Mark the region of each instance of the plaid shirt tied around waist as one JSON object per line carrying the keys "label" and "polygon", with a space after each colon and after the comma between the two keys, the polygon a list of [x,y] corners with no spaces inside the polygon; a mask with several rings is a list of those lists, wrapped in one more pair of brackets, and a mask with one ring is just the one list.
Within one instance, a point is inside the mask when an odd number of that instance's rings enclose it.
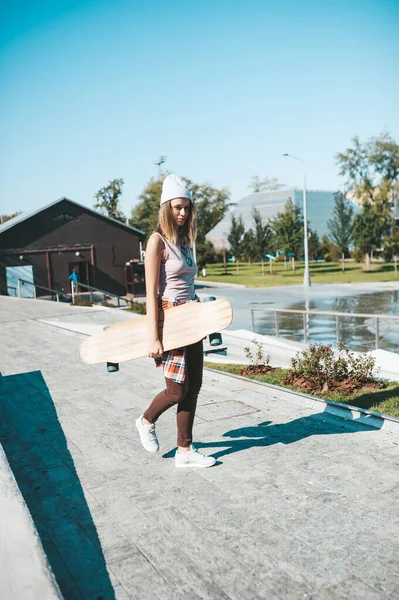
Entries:
{"label": "plaid shirt tied around waist", "polygon": [[[186,356],[185,347],[165,351],[161,358],[153,358],[157,367],[163,366],[165,377],[177,383],[182,384],[184,383],[186,376]],[[163,299],[159,298],[158,301],[160,310],[166,310],[169,308],[183,304],[185,303],[179,300]],[[199,301],[197,295],[194,301]]]}

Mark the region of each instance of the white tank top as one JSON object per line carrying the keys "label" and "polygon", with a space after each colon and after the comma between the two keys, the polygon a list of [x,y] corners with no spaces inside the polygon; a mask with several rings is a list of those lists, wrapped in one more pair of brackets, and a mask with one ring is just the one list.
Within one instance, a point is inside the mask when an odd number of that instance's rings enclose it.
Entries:
{"label": "white tank top", "polygon": [[184,240],[181,245],[175,245],[170,242],[164,237],[158,233],[162,239],[165,245],[165,258],[161,259],[159,279],[158,296],[171,301],[176,300],[185,301],[195,300],[194,279],[197,273],[197,266],[195,262],[192,250]]}

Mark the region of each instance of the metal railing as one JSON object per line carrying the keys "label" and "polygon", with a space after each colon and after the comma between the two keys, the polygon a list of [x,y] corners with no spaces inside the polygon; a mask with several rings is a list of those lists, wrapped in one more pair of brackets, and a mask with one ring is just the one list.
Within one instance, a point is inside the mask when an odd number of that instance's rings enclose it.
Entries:
{"label": "metal railing", "polygon": [[[54,296],[56,301],[59,302],[61,297],[65,297],[65,293],[62,291],[49,288],[24,279],[18,278],[17,281],[17,287],[11,286],[7,286],[7,289],[15,289],[17,297],[21,298],[21,287],[26,284],[33,287],[34,298],[38,297],[37,296],[36,289],[41,289],[50,292],[52,296]],[[46,299],[44,296],[40,299]],[[53,300],[53,297],[50,299]]]}
{"label": "metal railing", "polygon": [[336,343],[338,344],[340,340],[340,318],[347,317],[354,318],[373,319],[375,323],[375,349],[379,349],[380,335],[380,320],[399,320],[399,316],[395,315],[388,315],[361,313],[351,313],[327,311],[304,310],[296,309],[254,308],[256,307],[250,307],[251,312],[252,328],[253,332],[255,332],[255,312],[263,312],[274,313],[274,322],[275,336],[279,338],[279,326],[278,317],[279,313],[290,314],[303,314],[304,343],[308,343],[309,331],[309,315],[327,316],[331,316],[335,317]]}
{"label": "metal railing", "polygon": [[[5,286],[6,291],[10,290],[14,290],[16,297],[22,298],[21,290],[23,285],[29,285],[33,287],[33,297],[37,298],[36,288],[50,292],[52,296],[51,300],[55,299],[58,303],[61,298],[70,299],[73,304],[75,296],[84,295],[88,293],[92,303],[94,299],[94,294],[100,294],[103,296],[104,300],[114,298],[119,309],[121,306],[121,302],[124,302],[124,306],[129,306],[129,300],[116,294],[110,293],[95,287],[80,283],[71,282],[71,294],[62,291],[49,288],[24,279],[18,278],[16,287],[9,285]],[[79,293],[79,287],[88,291],[86,292]],[[48,299],[44,296],[41,296],[40,299]]]}
{"label": "metal railing", "polygon": [[8,290],[10,290],[10,289],[15,291],[15,295],[17,295],[17,287],[12,286],[8,285],[6,285],[1,287],[4,287],[6,291],[4,295],[8,295]]}
{"label": "metal railing", "polygon": [[[116,299],[117,305],[119,309],[121,306],[121,302],[125,302],[125,306],[129,306],[129,301],[127,298],[102,290],[98,288],[77,282],[71,281],[71,291],[72,303],[74,302],[75,296],[80,296],[84,295],[88,293],[91,303],[94,299],[94,294],[101,294],[104,298],[104,300],[113,298]],[[79,292],[80,287],[81,288],[88,291]]]}

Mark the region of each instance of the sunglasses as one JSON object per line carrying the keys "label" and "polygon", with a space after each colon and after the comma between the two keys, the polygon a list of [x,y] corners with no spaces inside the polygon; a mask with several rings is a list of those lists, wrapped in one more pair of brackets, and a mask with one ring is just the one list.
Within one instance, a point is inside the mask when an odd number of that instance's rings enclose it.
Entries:
{"label": "sunglasses", "polygon": [[190,267],[193,265],[193,261],[189,255],[189,251],[187,247],[185,246],[181,246],[181,251],[182,253],[185,257],[187,263]]}

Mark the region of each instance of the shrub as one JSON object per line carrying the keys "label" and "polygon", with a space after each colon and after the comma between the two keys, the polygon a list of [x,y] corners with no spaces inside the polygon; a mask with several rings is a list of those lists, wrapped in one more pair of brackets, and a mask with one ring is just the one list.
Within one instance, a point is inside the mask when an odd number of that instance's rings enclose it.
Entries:
{"label": "shrub", "polygon": [[308,377],[312,380],[318,382],[322,385],[331,383],[334,381],[341,381],[350,377],[362,383],[372,382],[376,380],[373,375],[373,371],[375,364],[375,358],[369,353],[360,354],[357,356],[340,343],[338,346],[338,354],[336,355],[332,349],[331,345],[311,344],[308,349],[296,354],[291,361],[292,365],[292,371],[298,374]]}
{"label": "shrub", "polygon": [[356,248],[356,249],[352,251],[351,256],[355,261],[355,262],[362,263],[364,259],[364,255],[362,251],[360,249]]}
{"label": "shrub", "polygon": [[263,366],[270,367],[270,355],[264,355],[264,349],[262,344],[255,339],[251,341],[255,347],[254,354],[249,347],[245,347],[244,351],[246,358],[250,361],[250,365],[254,367],[258,367]]}
{"label": "shrub", "polygon": [[130,301],[130,306],[126,310],[137,313],[142,315],[146,315],[146,304],[144,303],[138,302],[131,300]]}
{"label": "shrub", "polygon": [[334,353],[330,345],[323,345],[311,344],[309,348],[299,353],[299,351],[291,361],[292,369],[294,372],[308,377],[314,380],[322,381],[323,383],[328,382],[335,378],[334,365]]}
{"label": "shrub", "polygon": [[331,258],[332,262],[338,262],[341,260],[342,256],[342,252],[334,243],[330,242],[329,245],[328,252]]}
{"label": "shrub", "polygon": [[89,306],[89,307],[93,306],[93,302],[90,298],[86,297],[79,296],[75,295],[72,304],[76,306]]}
{"label": "shrub", "polygon": [[108,301],[109,300],[104,299],[101,303],[102,306],[106,307],[110,307],[115,308],[115,305]]}
{"label": "shrub", "polygon": [[375,358],[368,352],[357,356],[351,352],[341,343],[338,343],[338,351],[342,354],[343,360],[347,361],[350,376],[363,383],[375,381],[375,378],[373,372],[375,365]]}

